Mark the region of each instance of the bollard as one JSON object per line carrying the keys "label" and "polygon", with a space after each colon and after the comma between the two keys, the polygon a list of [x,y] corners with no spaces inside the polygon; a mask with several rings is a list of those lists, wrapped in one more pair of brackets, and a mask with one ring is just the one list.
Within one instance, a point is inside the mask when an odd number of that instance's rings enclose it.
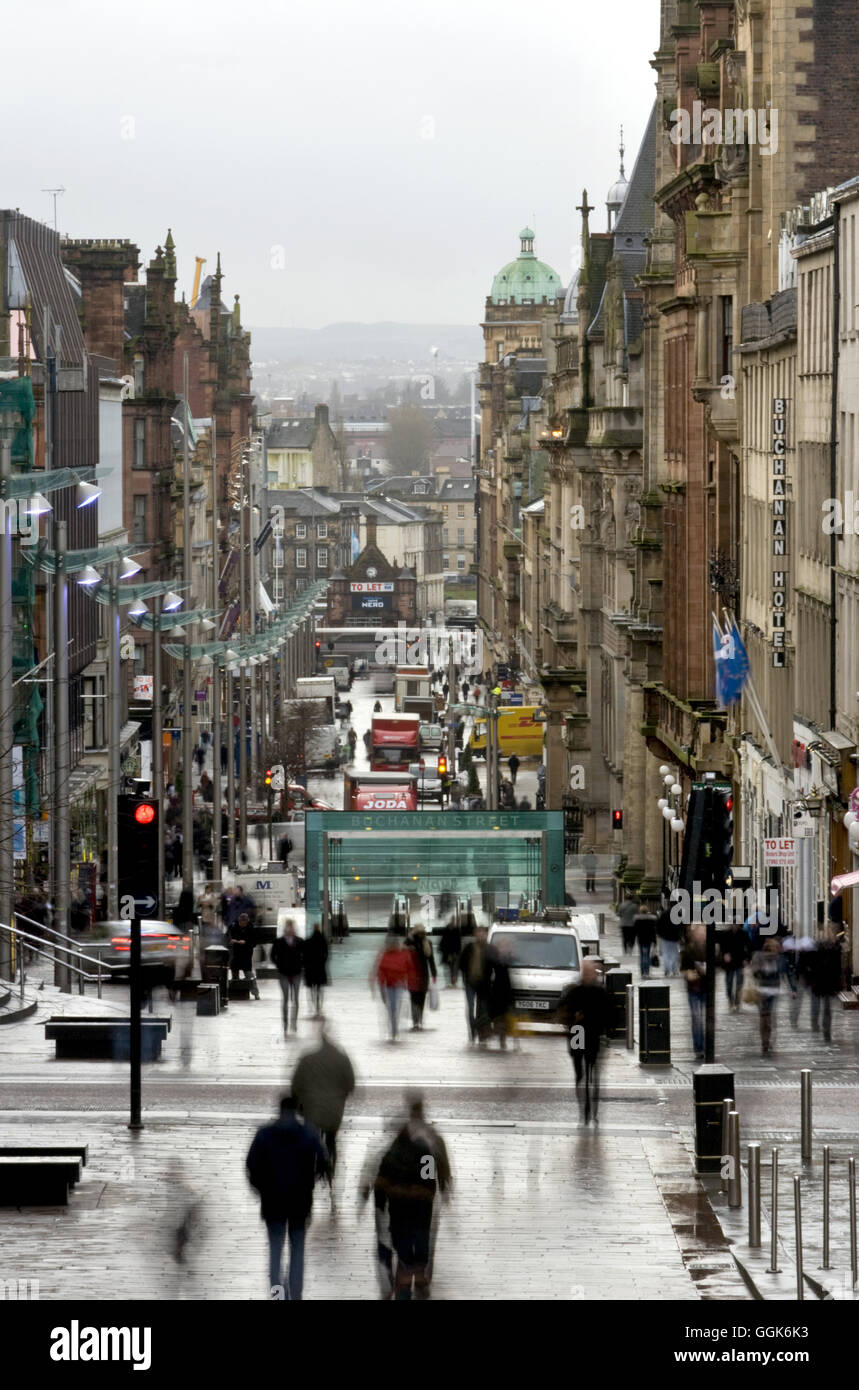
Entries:
{"label": "bollard", "polygon": [[[725,1159],[730,1157],[731,1152],[730,1143],[730,1115],[735,1103],[733,1099],[724,1099],[722,1105],[722,1153],[723,1159],[721,1167],[724,1175],[726,1171]],[[726,1192],[730,1189],[728,1176],[724,1176],[722,1182],[722,1190]],[[730,1164],[727,1164],[727,1171],[730,1172]]]}
{"label": "bollard", "polygon": [[831,1268],[830,1261],[830,1193],[831,1171],[831,1154],[830,1145],[823,1145],[823,1260],[822,1267],[825,1271]]}
{"label": "bollard", "polygon": [[740,1165],[740,1151],[739,1116],[737,1110],[731,1110],[729,1117],[729,1151],[730,1159],[728,1193],[729,1208],[740,1208],[742,1204],[742,1187]]}
{"label": "bollard", "polygon": [[848,1163],[849,1200],[850,1240],[852,1288],[855,1290],[859,1273],[857,1269],[857,1220],[855,1170],[855,1156],[849,1156]]}
{"label": "bollard", "polygon": [[748,1216],[749,1238],[749,1246],[754,1249],[761,1248],[761,1192],[760,1169],[760,1143],[755,1141],[747,1145],[748,1189],[749,1211]]}
{"label": "bollard", "polygon": [[803,1162],[810,1162],[812,1155],[812,1072],[808,1069],[803,1069],[800,1074],[801,1086],[801,1154]]}
{"label": "bollard", "polygon": [[780,1273],[778,1265],[778,1185],[779,1149],[774,1147],[771,1151],[771,1255],[770,1267],[767,1272],[772,1273]]}
{"label": "bollard", "polygon": [[634,1050],[635,1045],[634,1032],[635,990],[634,985],[630,984],[626,986],[626,1046],[628,1050]]}
{"label": "bollard", "polygon": [[797,1301],[804,1301],[803,1282],[803,1263],[802,1238],[800,1175],[795,1174],[793,1179],[794,1193],[795,1233],[796,1263]]}

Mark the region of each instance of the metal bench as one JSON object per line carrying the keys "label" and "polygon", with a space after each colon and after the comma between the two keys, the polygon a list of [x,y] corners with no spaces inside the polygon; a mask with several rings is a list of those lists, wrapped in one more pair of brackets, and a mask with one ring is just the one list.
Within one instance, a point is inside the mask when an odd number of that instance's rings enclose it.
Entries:
{"label": "metal bench", "polygon": [[[93,1059],[130,1060],[130,1019],[106,1020],[102,1018],[64,1018],[48,1020],[45,1025],[45,1040],[55,1042],[55,1055],[57,1059]],[[141,1019],[141,1057],[144,1062],[158,1060],[171,1023],[170,1019],[149,1016]]]}
{"label": "metal bench", "polygon": [[55,1206],[68,1204],[69,1187],[81,1180],[82,1159],[78,1156],[60,1151],[49,1155],[0,1155],[0,1206]]}
{"label": "metal bench", "polygon": [[18,1157],[63,1158],[70,1157],[79,1159],[81,1166],[86,1166],[88,1153],[88,1145],[15,1145],[0,1146],[0,1157]]}

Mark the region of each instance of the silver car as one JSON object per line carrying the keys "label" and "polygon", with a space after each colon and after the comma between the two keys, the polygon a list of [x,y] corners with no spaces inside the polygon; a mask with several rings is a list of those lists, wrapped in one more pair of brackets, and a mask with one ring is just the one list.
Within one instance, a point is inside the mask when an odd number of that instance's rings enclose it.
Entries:
{"label": "silver car", "polygon": [[[180,967],[188,963],[191,951],[191,936],[164,920],[144,919],[141,923],[141,958],[144,964],[171,964],[178,961]],[[100,940],[95,940],[83,948],[87,954],[90,946],[95,947],[104,962],[113,967],[130,967],[131,923],[127,920],[105,922],[98,924]],[[121,970],[114,969],[113,973],[118,974]]]}

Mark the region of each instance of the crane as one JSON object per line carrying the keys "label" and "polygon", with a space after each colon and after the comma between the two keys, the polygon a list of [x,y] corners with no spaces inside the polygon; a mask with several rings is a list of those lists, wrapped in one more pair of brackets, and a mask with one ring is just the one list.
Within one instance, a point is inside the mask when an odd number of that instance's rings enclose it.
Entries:
{"label": "crane", "polygon": [[193,286],[191,297],[191,308],[193,309],[199,296],[200,284],[202,267],[206,262],[206,258],[196,256],[196,263]]}

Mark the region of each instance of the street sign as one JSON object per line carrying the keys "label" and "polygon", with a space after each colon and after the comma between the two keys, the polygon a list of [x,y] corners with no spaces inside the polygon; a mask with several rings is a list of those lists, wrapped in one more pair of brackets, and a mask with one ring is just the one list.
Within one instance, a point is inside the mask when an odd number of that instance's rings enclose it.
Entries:
{"label": "street sign", "polygon": [[283,765],[274,765],[271,769],[272,774],[271,789],[274,793],[285,789],[285,770]]}
{"label": "street sign", "polygon": [[796,867],[796,847],[794,838],[764,839],[764,861],[765,867]]}
{"label": "street sign", "polygon": [[152,895],[147,895],[143,897],[135,897],[135,914],[141,918],[147,918],[151,917],[157,907],[157,899]]}
{"label": "street sign", "polygon": [[524,695],[521,693],[510,693],[506,698],[507,706],[523,706],[524,702]]}

